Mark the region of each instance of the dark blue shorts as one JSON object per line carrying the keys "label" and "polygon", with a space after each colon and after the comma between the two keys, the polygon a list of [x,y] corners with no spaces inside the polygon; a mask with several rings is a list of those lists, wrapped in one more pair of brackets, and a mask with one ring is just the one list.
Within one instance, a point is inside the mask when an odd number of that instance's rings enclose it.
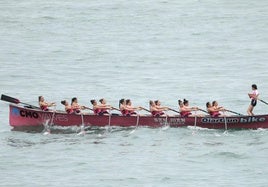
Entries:
{"label": "dark blue shorts", "polygon": [[254,108],[257,104],[257,100],[253,99],[251,100],[251,104]]}

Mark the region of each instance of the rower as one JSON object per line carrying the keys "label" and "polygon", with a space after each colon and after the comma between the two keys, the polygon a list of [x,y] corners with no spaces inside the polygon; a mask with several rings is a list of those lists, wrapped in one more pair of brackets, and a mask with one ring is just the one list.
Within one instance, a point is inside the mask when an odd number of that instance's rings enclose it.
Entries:
{"label": "rower", "polygon": [[109,114],[109,111],[108,113],[107,109],[111,109],[111,106],[106,104],[106,100],[103,98],[98,101],[101,103],[100,106],[104,107],[102,108],[100,113],[103,115],[104,114]]}
{"label": "rower", "polygon": [[99,105],[98,105],[96,100],[94,99],[90,101],[93,106],[93,110],[95,115],[100,115],[98,116],[110,114],[109,113],[107,110],[107,109],[111,109],[111,106],[103,104]]}
{"label": "rower", "polygon": [[194,115],[192,115],[191,111],[197,111],[198,109],[198,107],[190,107],[189,105],[189,101],[185,99],[182,100],[184,101],[179,100],[178,102],[179,104],[179,108],[181,116],[182,117],[194,117]]}
{"label": "rower", "polygon": [[45,101],[44,97],[43,96],[39,96],[38,98],[40,109],[41,107],[41,110],[45,111],[49,111],[49,107],[54,106],[56,106],[55,102],[51,102],[51,103]]}
{"label": "rower", "polygon": [[85,109],[85,107],[84,106],[80,106],[78,103],[78,101],[76,97],[74,97],[73,99],[72,97],[71,104],[72,109],[73,107],[74,112],[78,114],[82,112],[80,111]]}
{"label": "rower", "polygon": [[217,102],[215,101],[213,101],[212,104],[209,102],[206,103],[207,110],[209,114],[213,117],[222,117],[225,116],[221,114],[220,111],[224,111],[226,110],[222,107],[219,107]]}
{"label": "rower", "polygon": [[61,101],[61,105],[62,103],[65,107],[65,111],[68,113],[66,114],[73,114],[74,112],[73,108],[72,108],[70,104],[69,106],[69,104],[66,100],[62,100],[64,101]]}
{"label": "rower", "polygon": [[159,110],[163,112],[164,111],[170,110],[169,107],[163,106],[161,106],[161,102],[159,100],[155,100],[154,103],[155,103],[155,107]]}
{"label": "rower", "polygon": [[125,109],[127,114],[125,115],[127,116],[131,116],[136,115],[138,114],[134,111],[138,110],[140,110],[143,108],[139,106],[140,107],[134,107],[133,108],[132,103],[130,99],[126,99],[126,103],[125,107],[126,105]]}
{"label": "rower", "polygon": [[128,114],[127,108],[126,105],[126,100],[122,98],[122,99],[119,100],[119,109],[122,115],[125,116]]}
{"label": "rower", "polygon": [[149,102],[150,113],[151,111],[152,116],[157,117],[161,116],[165,116],[165,113],[162,111],[165,111],[161,108],[156,106],[155,102],[151,100]]}

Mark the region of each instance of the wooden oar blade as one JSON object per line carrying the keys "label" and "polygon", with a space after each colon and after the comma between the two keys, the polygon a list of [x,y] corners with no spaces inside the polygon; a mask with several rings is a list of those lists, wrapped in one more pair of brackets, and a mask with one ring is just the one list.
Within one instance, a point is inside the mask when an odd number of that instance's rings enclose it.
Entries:
{"label": "wooden oar blade", "polygon": [[17,99],[3,94],[1,96],[1,100],[8,102],[14,103],[17,104],[21,102]]}

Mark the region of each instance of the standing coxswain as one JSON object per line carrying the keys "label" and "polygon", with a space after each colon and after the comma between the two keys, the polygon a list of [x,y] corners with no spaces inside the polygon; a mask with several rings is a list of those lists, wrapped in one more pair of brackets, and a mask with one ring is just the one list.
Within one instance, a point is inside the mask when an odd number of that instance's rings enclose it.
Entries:
{"label": "standing coxswain", "polygon": [[248,115],[252,116],[253,114],[254,116],[253,111],[254,107],[257,105],[257,101],[258,99],[259,93],[257,89],[257,85],[256,84],[252,84],[252,92],[250,93],[248,93],[248,95],[251,100],[250,104],[247,111]]}

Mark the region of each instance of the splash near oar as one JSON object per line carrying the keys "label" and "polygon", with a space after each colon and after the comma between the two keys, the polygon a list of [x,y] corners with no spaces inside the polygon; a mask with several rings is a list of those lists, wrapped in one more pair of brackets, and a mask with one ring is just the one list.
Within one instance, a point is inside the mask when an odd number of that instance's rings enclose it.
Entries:
{"label": "splash near oar", "polygon": [[1,96],[1,100],[12,103],[19,104],[23,104],[28,106],[32,108],[40,109],[40,107],[34,106],[30,104],[21,102],[19,99],[15,98],[2,94]]}

